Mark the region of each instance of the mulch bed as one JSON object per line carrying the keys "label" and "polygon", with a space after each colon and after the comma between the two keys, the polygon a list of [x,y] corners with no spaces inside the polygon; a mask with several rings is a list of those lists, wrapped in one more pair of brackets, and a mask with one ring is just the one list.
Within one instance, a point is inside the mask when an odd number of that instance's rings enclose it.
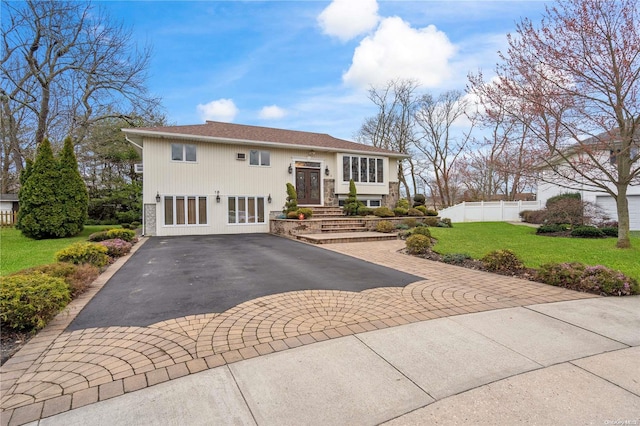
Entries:
{"label": "mulch bed", "polygon": [[0,365],[2,365],[26,344],[35,334],[30,332],[26,333],[2,329],[0,336]]}

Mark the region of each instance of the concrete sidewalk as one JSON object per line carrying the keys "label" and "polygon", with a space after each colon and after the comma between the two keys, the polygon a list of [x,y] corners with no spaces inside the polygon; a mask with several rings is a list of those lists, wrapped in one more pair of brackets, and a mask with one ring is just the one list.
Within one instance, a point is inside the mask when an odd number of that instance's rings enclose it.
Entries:
{"label": "concrete sidewalk", "polygon": [[533,305],[446,317],[351,335],[245,360],[200,372],[69,411],[31,423],[35,425],[215,425],[238,424],[278,425],[469,424],[640,424],[640,296],[620,298],[599,298]]}

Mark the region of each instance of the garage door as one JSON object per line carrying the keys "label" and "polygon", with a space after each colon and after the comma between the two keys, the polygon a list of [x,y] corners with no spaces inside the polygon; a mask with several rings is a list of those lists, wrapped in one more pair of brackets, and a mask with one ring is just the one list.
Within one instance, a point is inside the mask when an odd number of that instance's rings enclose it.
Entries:
{"label": "garage door", "polygon": [[[630,230],[640,230],[640,195],[627,195],[629,206],[630,226]],[[612,220],[617,220],[617,212],[615,200],[610,196],[596,196],[596,204],[604,210],[608,216],[610,216]]]}

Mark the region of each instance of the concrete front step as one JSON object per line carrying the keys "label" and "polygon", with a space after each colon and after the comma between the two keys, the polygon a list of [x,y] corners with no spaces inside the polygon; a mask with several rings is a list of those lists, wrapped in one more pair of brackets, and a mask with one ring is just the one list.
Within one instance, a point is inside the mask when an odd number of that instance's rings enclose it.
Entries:
{"label": "concrete front step", "polygon": [[357,233],[348,232],[346,233],[334,233],[312,234],[303,234],[296,237],[299,240],[315,244],[347,243],[354,242],[382,241],[383,240],[393,240],[397,239],[397,233],[392,233],[388,234],[375,232],[355,232]]}

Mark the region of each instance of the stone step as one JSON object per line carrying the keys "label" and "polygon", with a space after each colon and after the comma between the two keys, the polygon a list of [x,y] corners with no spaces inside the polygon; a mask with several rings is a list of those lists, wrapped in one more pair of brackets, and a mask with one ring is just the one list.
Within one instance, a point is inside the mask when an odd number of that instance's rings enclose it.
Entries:
{"label": "stone step", "polygon": [[362,227],[358,228],[344,227],[340,227],[342,228],[325,229],[325,228],[322,229],[322,233],[333,233],[362,232],[366,232],[367,228]]}
{"label": "stone step", "polygon": [[299,235],[295,238],[299,240],[314,244],[323,244],[342,243],[376,241],[389,240],[397,240],[397,233],[392,233],[388,234],[384,233],[370,232],[363,232],[361,233],[340,233],[306,234]]}

